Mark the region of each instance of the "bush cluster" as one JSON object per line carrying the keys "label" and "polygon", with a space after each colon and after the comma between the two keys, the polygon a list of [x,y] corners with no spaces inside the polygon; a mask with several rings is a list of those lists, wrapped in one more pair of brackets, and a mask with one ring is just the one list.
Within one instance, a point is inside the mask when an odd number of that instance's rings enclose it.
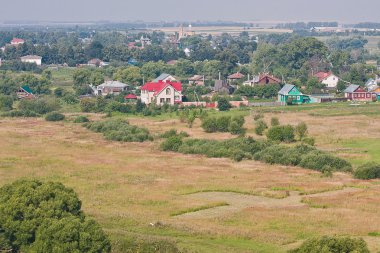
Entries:
{"label": "bush cluster", "polygon": [[89,119],[85,116],[79,116],[75,118],[73,122],[76,123],[84,123],[89,122]]}
{"label": "bush cluster", "polygon": [[49,112],[51,113],[46,114],[45,119],[47,121],[61,121],[65,119],[65,116],[62,114],[58,112]]}
{"label": "bush cluster", "polygon": [[294,147],[289,147],[271,142],[265,141],[257,141],[250,137],[241,137],[222,141],[201,139],[185,139],[177,135],[173,135],[161,143],[161,149],[165,151],[174,151],[186,154],[202,154],[208,157],[225,157],[240,161],[244,159],[250,160],[254,159],[265,163],[298,166],[305,168],[323,172],[328,170],[331,171],[351,171],[352,167],[350,163],[342,159],[318,150],[314,147],[304,144],[300,144]]}
{"label": "bush cluster", "polygon": [[284,125],[282,126],[277,126],[271,127],[268,131],[266,135],[267,135],[268,140],[276,142],[284,142],[288,143],[296,141],[295,140],[295,130],[293,126],[289,125]]}
{"label": "bush cluster", "polygon": [[202,120],[202,122],[201,126],[205,131],[209,133],[218,132],[229,132],[233,134],[239,135],[240,134],[244,134],[245,130],[243,127],[245,121],[243,116],[221,116],[219,117],[207,117]]}
{"label": "bush cluster", "polygon": [[25,100],[27,99],[21,100],[21,101],[19,105],[19,110],[25,112],[25,111],[29,111],[33,112],[37,114],[42,114],[40,115],[46,114],[50,112],[59,110],[61,107],[58,100],[57,99],[41,98],[37,98],[39,99]]}
{"label": "bush cluster", "polygon": [[298,248],[294,250],[290,250],[289,253],[300,253],[333,252],[339,253],[348,252],[368,253],[370,252],[365,241],[361,238],[340,237],[334,236],[324,236],[320,238],[310,239],[306,241]]}
{"label": "bush cluster", "polygon": [[130,125],[128,121],[123,120],[119,119],[111,119],[111,120],[92,122],[85,123],[84,126],[90,130],[95,132],[102,133],[108,141],[109,140],[127,142],[143,142],[149,140],[153,140],[153,138],[149,132],[146,128],[142,128],[135,126]]}
{"label": "bush cluster", "polygon": [[1,115],[4,117],[38,117],[41,116],[33,111],[25,110],[26,111],[15,110],[13,111],[6,112]]}
{"label": "bush cluster", "polygon": [[172,129],[170,130],[169,130],[160,135],[160,138],[167,138],[179,135],[181,137],[189,137],[189,134],[183,131],[182,131],[178,134],[177,135],[177,130],[173,129]]}
{"label": "bush cluster", "polygon": [[81,202],[75,192],[71,189],[64,186],[60,183],[52,182],[48,182],[44,183],[36,180],[21,180],[13,183],[5,185],[0,188],[0,252],[7,252],[111,252],[111,245],[109,240],[99,225],[95,221],[88,219],[81,209]]}
{"label": "bush cluster", "polygon": [[375,179],[380,178],[380,164],[374,163],[367,163],[357,168],[354,172],[354,177],[358,179],[365,179],[363,180]]}
{"label": "bush cluster", "polygon": [[261,136],[268,127],[266,123],[263,120],[259,119],[261,120],[257,120],[255,124],[256,125],[255,128],[255,132],[256,134]]}

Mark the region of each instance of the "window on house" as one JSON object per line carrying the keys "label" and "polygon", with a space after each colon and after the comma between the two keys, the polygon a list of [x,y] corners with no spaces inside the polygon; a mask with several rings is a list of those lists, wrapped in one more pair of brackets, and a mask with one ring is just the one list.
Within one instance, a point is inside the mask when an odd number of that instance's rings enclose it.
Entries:
{"label": "window on house", "polygon": [[166,95],[171,95],[171,90],[172,89],[168,88],[166,90]]}
{"label": "window on house", "polygon": [[160,101],[161,104],[165,103],[165,99],[163,98],[161,98]]}
{"label": "window on house", "polygon": [[170,98],[166,98],[166,103],[170,104],[171,103],[171,99]]}
{"label": "window on house", "polygon": [[300,100],[300,96],[297,96],[297,100]]}

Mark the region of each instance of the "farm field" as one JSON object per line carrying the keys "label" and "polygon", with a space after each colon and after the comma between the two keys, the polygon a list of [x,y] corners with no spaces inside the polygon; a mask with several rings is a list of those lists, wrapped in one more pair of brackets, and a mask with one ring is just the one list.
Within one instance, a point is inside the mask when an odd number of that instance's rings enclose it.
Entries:
{"label": "farm field", "polygon": [[[99,222],[111,238],[114,252],[125,252],[131,248],[131,242],[167,240],[176,244],[181,251],[189,252],[284,252],[297,246],[306,239],[322,235],[346,235],[365,238],[372,252],[379,252],[380,246],[380,234],[380,180],[365,181],[353,179],[350,174],[336,173],[331,177],[324,177],[318,172],[290,166],[270,165],[255,161],[235,162],[229,159],[213,158],[159,151],[159,138],[153,142],[137,143],[123,143],[107,141],[99,134],[91,132],[78,124],[69,121],[53,123],[37,118],[0,118],[0,185],[25,177],[37,178],[46,181],[59,181],[75,190],[82,201],[84,211]],[[256,108],[252,110],[236,110],[217,114],[234,115],[245,115],[247,133],[255,138],[264,138],[255,135],[253,115],[260,112],[264,114],[264,120],[269,124],[271,117],[277,117],[281,123],[295,125],[302,121],[308,125],[309,135],[316,138],[316,146],[346,159],[358,166],[368,161],[380,161],[380,103],[355,106],[343,103],[290,107]],[[155,137],[172,128],[189,133],[191,137],[217,139],[234,138],[228,133],[206,133],[201,129],[199,120],[195,121],[193,128],[189,129],[185,123],[181,123],[174,113],[153,117],[127,117],[131,124],[147,127]],[[91,119],[99,121],[100,115],[88,114]]]}

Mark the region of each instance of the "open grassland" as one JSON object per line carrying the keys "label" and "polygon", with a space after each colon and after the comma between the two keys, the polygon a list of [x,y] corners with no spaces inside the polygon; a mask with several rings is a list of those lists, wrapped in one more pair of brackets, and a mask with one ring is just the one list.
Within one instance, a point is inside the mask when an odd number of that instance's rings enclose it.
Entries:
{"label": "open grassland", "polygon": [[[320,173],[295,167],[263,164],[255,161],[234,162],[228,159],[207,158],[203,156],[163,152],[158,149],[159,141],[140,143],[118,143],[104,140],[101,134],[91,132],[78,124],[67,122],[52,123],[39,119],[16,119],[0,118],[0,185],[27,177],[58,181],[75,189],[83,202],[83,210],[99,222],[111,237],[114,252],[125,252],[130,241],[149,240],[168,240],[174,242],[182,249],[191,252],[285,252],[310,237],[336,234],[363,237],[374,253],[380,250],[380,224],[380,180],[364,181],[353,179],[350,174],[334,173],[333,177],[322,177]],[[263,112],[265,121],[269,123],[272,117],[278,117],[282,124],[296,124],[302,121],[307,123],[310,135],[316,137],[318,148],[330,151],[351,161],[355,166],[371,160],[380,161],[378,141],[380,137],[380,106],[376,104],[354,107],[344,104],[259,109],[248,111],[235,110],[224,114],[241,114],[246,116],[246,129],[255,139],[253,114]],[[132,124],[148,127],[155,136],[172,128],[188,132],[191,137],[219,139],[232,138],[228,133],[207,134],[202,131],[199,119],[190,130],[185,123],[180,123],[174,112],[173,115],[159,118],[127,117]],[[100,116],[89,114],[90,118],[98,120]],[[151,227],[150,223],[161,225]]]}

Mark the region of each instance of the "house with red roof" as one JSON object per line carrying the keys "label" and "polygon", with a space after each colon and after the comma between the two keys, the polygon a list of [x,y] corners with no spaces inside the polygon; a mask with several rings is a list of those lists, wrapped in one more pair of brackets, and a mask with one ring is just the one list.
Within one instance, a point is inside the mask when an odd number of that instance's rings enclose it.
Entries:
{"label": "house with red roof", "polygon": [[339,77],[338,77],[331,72],[325,72],[321,71],[317,73],[313,76],[315,77],[323,84],[325,84],[327,88],[336,88],[339,81]]}
{"label": "house with red roof", "polygon": [[154,103],[157,105],[169,104],[172,105],[182,103],[182,83],[178,82],[172,82],[168,80],[165,81],[160,80],[156,82],[149,82],[145,84],[145,85],[141,87],[141,101],[146,104]]}
{"label": "house with red roof", "polygon": [[10,44],[14,46],[16,46],[24,44],[26,42],[22,39],[18,38],[14,38],[12,39]]}
{"label": "house with red roof", "polygon": [[254,76],[253,77],[251,81],[248,74],[248,80],[243,83],[243,85],[248,86],[264,85],[279,84],[281,83],[281,80],[278,78],[268,73],[264,73]]}
{"label": "house with red roof", "polygon": [[244,78],[245,76],[245,75],[238,72],[233,74],[228,76],[228,80],[231,81],[236,81]]}

